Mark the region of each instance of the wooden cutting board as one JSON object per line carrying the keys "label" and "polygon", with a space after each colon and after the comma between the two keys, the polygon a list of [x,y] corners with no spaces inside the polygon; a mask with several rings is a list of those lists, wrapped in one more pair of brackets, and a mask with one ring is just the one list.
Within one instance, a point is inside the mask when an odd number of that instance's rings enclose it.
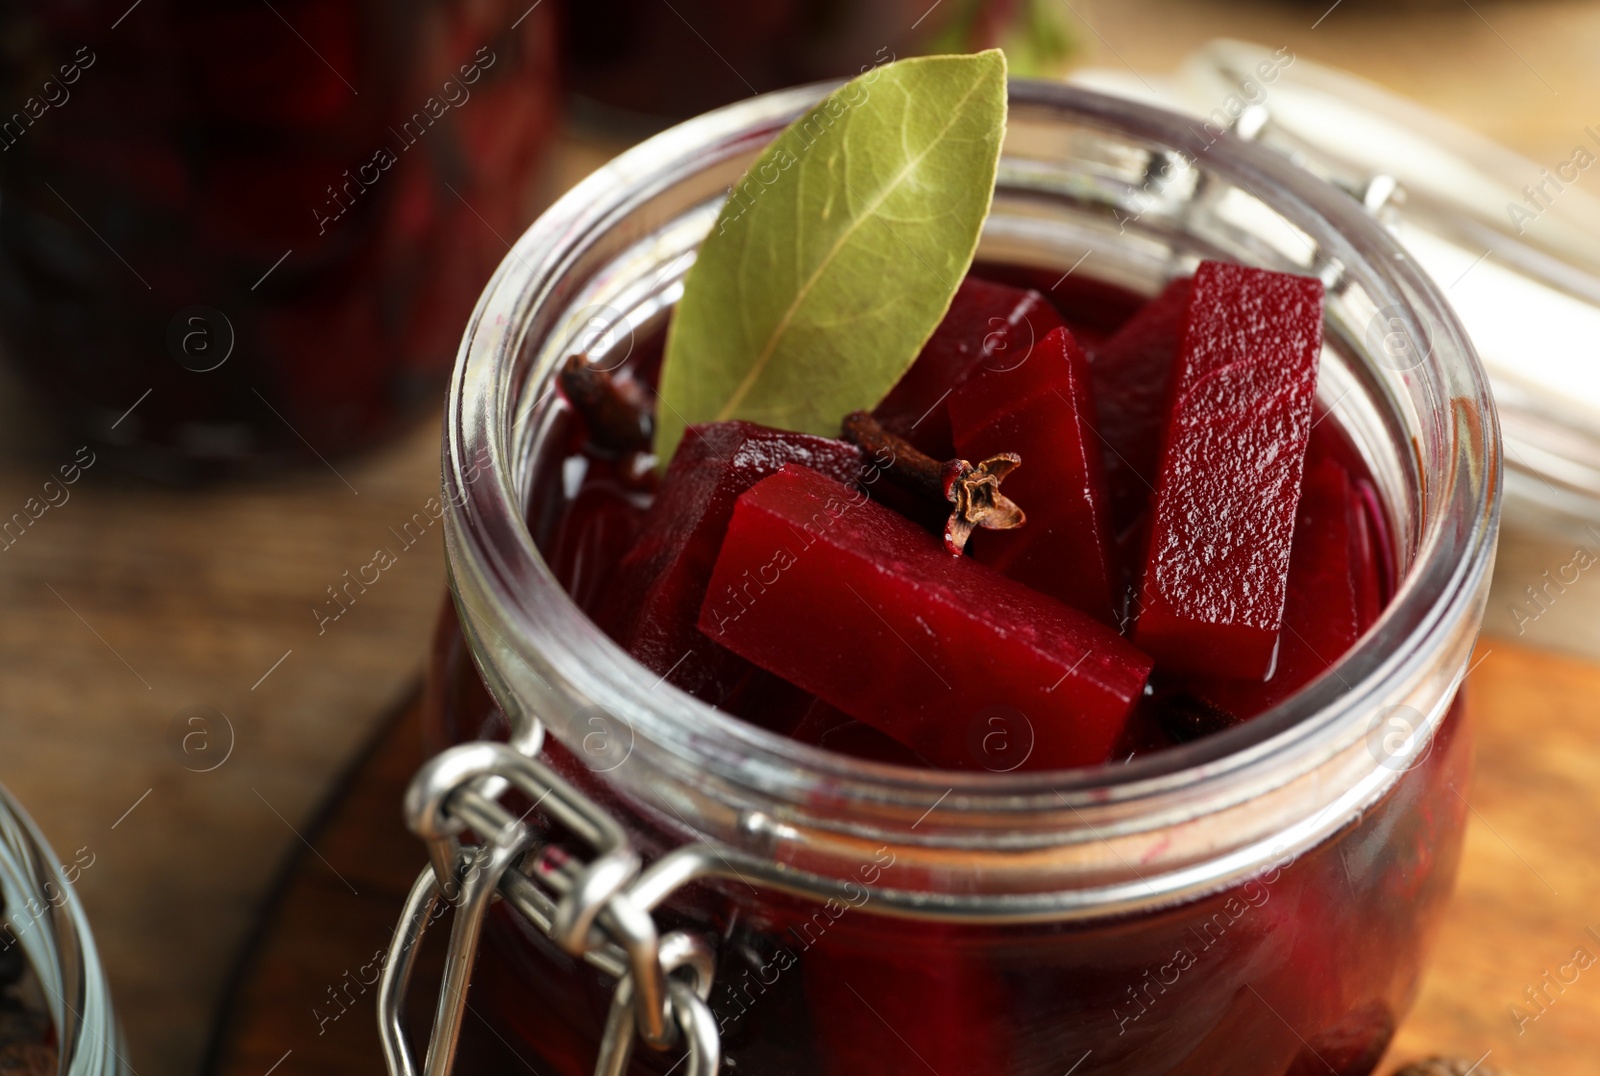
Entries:
{"label": "wooden cutting board", "polygon": [[[1532,1076],[1592,1075],[1600,1036],[1600,963],[1583,971],[1571,963],[1578,948],[1600,959],[1600,907],[1595,906],[1596,834],[1600,828],[1600,698],[1600,666],[1491,640],[1480,646],[1467,688],[1477,731],[1478,766],[1462,871],[1417,1007],[1402,1027],[1381,1073],[1434,1053],[1484,1061],[1480,1069]],[[399,820],[402,791],[422,759],[417,711],[412,705],[390,722],[310,836],[312,847],[293,866],[237,975],[207,1070],[222,1076],[261,1076],[274,1066],[297,1076],[383,1074],[371,985],[377,956],[387,945],[405,894],[425,860],[421,846]],[[504,1053],[479,1059],[457,1071],[524,1071],[523,1063]],[[438,982],[436,946],[432,966],[419,969],[419,984]],[[1526,997],[1529,986],[1547,991],[1542,1013]],[[1538,986],[1548,970],[1552,986]]]}

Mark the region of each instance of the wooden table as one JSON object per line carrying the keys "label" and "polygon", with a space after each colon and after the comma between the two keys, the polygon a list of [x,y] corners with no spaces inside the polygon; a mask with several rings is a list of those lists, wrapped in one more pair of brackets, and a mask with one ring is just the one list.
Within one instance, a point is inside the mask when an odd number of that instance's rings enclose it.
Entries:
{"label": "wooden table", "polygon": [[[412,685],[441,590],[442,560],[437,542],[417,545],[343,619],[319,636],[311,607],[344,570],[365,562],[389,525],[410,516],[437,487],[438,428],[425,424],[383,450],[339,466],[344,479],[314,471],[262,484],[185,494],[134,483],[98,466],[19,543],[0,556],[0,778],[26,802],[59,852],[95,855],[79,885],[110,973],[138,1071],[180,1075],[196,1071],[225,983],[287,857],[306,848],[301,836],[353,758]],[[1600,797],[1598,669],[1492,642],[1472,684],[1482,703],[1480,770],[1463,884],[1416,1016],[1401,1032],[1400,1050],[1445,1049],[1530,1074],[1591,1071],[1600,1046],[1600,969],[1586,974],[1519,1035],[1508,1010],[1543,972],[1568,959],[1600,916],[1591,903]],[[1599,5],[1549,2],[1409,5],[1397,12],[1373,0],[1327,4],[1075,0],[1088,62],[1163,71],[1206,38],[1244,36],[1369,76],[1510,144],[1545,166],[1566,159],[1585,125],[1600,121]],[[8,387],[0,397],[0,504],[20,505],[74,448],[33,423],[28,403]],[[1600,656],[1600,582],[1572,592],[1525,637]],[[1571,548],[1512,535],[1505,549],[1489,626],[1510,631],[1509,600],[1546,568],[1567,563]],[[218,769],[199,774],[175,756],[176,714],[194,705],[221,711],[231,727],[233,751]],[[549,186],[557,190],[604,156],[595,146],[568,141]],[[358,890],[370,865],[359,841],[323,853],[331,868]],[[287,1062],[278,1074],[344,1071]],[[214,721],[218,751],[228,731]]]}
{"label": "wooden table", "polygon": [[1485,1064],[1524,1076],[1593,1073],[1600,1058],[1600,977],[1583,971],[1574,985],[1553,988],[1541,1014],[1524,993],[1573,959],[1580,947],[1599,960],[1600,907],[1596,901],[1597,867],[1595,832],[1600,831],[1600,761],[1594,748],[1600,727],[1600,674],[1591,662],[1559,657],[1497,639],[1484,640],[1467,687],[1477,723],[1477,770],[1460,880],[1442,928],[1416,1011],[1401,1029],[1391,1056],[1403,1060],[1432,1051],[1474,1059],[1489,1053]]}

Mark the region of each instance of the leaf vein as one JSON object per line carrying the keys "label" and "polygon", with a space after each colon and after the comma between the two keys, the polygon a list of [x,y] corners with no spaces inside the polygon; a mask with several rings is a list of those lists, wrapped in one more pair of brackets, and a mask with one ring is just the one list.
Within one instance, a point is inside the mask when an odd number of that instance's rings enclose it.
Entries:
{"label": "leaf vein", "polygon": [[876,193],[863,210],[840,234],[797,292],[744,377],[716,416],[719,421],[727,420],[738,410],[744,399],[763,375],[779,343],[788,330],[795,316],[827,268],[853,236],[875,212],[897,189],[906,176],[940,145],[964,115],[968,102],[983,87],[982,79],[975,79],[950,112],[950,118],[920,153],[910,160]]}

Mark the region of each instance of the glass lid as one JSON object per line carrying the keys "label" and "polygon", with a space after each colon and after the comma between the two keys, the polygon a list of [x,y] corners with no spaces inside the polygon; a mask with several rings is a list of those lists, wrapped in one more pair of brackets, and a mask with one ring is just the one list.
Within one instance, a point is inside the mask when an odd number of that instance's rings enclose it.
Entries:
{"label": "glass lid", "polygon": [[[1564,160],[1545,168],[1408,100],[1348,73],[1250,43],[1219,39],[1199,49],[1169,76],[1143,77],[1124,70],[1084,70],[1071,81],[1193,115],[1202,138],[1245,137],[1282,152],[1294,162],[1364,201],[1446,293],[1469,332],[1493,383],[1504,435],[1508,514],[1524,523],[1564,530],[1600,522],[1600,202],[1575,184],[1600,159],[1600,123],[1587,129]],[[1400,369],[1419,361],[1431,346],[1431,327],[1402,312],[1381,312],[1371,331]]]}

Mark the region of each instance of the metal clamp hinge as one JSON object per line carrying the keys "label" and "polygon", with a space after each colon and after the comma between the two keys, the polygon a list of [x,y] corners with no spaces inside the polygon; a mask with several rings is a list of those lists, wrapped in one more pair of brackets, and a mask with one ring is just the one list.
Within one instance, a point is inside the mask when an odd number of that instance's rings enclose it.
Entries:
{"label": "metal clamp hinge", "polygon": [[[721,1061],[717,1024],[707,1004],[714,976],[714,954],[706,938],[682,932],[659,934],[652,911],[665,895],[659,873],[641,875],[642,861],[615,820],[545,764],[502,743],[476,742],[451,747],[426,763],[412,781],[404,803],[408,825],[427,843],[430,862],[413,885],[389,950],[378,992],[379,1030],[390,1076],[449,1076],[459,1040],[472,970],[485,918],[493,899],[503,899],[564,949],[618,980],[601,1044],[595,1076],[623,1076],[638,1038],[657,1051],[684,1046],[689,1076],[716,1076]],[[416,953],[425,932],[448,906],[454,909],[444,974],[422,1069],[417,1066],[405,1024],[405,1001]],[[536,808],[570,839],[560,843],[526,823]],[[520,818],[499,801],[513,790],[533,804]],[[460,838],[470,832],[477,842],[465,845]]]}

